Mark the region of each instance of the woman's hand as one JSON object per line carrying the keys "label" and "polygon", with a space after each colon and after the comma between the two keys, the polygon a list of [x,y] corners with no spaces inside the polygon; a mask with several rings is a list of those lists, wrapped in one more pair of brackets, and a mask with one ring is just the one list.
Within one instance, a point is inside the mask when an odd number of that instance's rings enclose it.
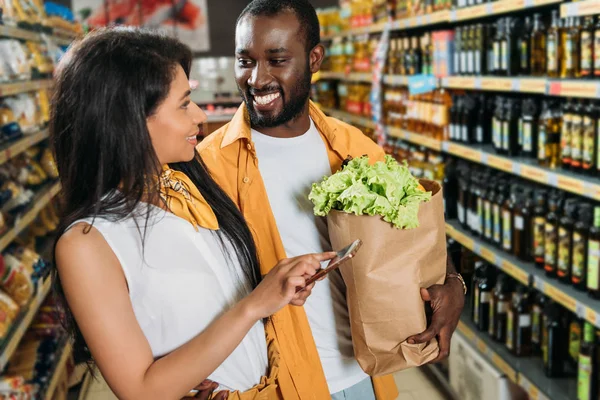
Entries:
{"label": "woman's hand", "polygon": [[[257,287],[246,299],[254,316],[258,319],[266,318],[272,315],[288,304],[299,306],[303,305],[310,294],[314,283],[305,288],[306,279],[313,275],[321,266],[320,262],[329,260],[335,257],[336,252],[327,252],[329,253],[310,254],[288,259],[281,260],[263,279]],[[296,292],[299,287],[305,290]]]}

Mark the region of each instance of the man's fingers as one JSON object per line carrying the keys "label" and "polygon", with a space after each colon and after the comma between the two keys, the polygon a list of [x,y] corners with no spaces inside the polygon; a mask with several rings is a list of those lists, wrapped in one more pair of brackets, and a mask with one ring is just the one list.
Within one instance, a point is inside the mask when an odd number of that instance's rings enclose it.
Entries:
{"label": "man's fingers", "polygon": [[211,399],[214,400],[227,400],[229,393],[228,391],[224,390],[219,392]]}
{"label": "man's fingers", "polygon": [[449,357],[450,352],[451,338],[451,333],[448,333],[446,329],[442,329],[438,336],[439,354],[431,363],[437,363],[442,361]]}
{"label": "man's fingers", "polygon": [[425,343],[429,341],[434,338],[437,334],[437,329],[435,328],[437,327],[432,324],[423,332],[417,335],[412,336],[407,339],[408,344],[416,344]]}
{"label": "man's fingers", "polygon": [[431,295],[428,289],[422,288],[420,289],[422,300],[426,302],[430,302],[431,300]]}

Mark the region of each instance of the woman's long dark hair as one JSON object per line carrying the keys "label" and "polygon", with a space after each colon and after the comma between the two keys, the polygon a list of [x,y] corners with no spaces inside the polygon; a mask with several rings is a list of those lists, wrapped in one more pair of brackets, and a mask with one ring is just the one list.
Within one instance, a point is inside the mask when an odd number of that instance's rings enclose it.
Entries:
{"label": "woman's long dark hair", "polygon": [[[99,217],[118,220],[136,213],[140,202],[158,198],[156,175],[162,172],[149,135],[146,121],[166,98],[175,75],[175,66],[180,65],[189,78],[192,56],[189,48],[175,39],[138,29],[124,28],[113,28],[96,31],[71,47],[58,67],[51,116],[50,137],[62,184],[61,201],[61,221],[58,238],[75,222],[82,219]],[[196,185],[216,214],[220,226],[219,237],[222,243],[227,239],[231,244],[243,270],[248,285],[255,288],[260,279],[259,266],[252,234],[236,205],[211,177],[197,153],[192,161],[173,164],[172,168],[183,171]],[[91,356],[66,302],[58,274],[55,268],[54,277],[56,298],[64,308],[67,330],[74,336],[76,354],[81,361],[91,361]],[[144,221],[148,222],[149,207]],[[139,232],[145,232],[145,225]]]}

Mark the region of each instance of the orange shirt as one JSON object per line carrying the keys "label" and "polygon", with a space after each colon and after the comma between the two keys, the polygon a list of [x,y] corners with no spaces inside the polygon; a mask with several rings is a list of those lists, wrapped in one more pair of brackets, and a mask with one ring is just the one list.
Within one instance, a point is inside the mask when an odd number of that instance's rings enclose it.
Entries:
{"label": "orange shirt", "polygon": [[[278,230],[275,219],[271,210],[266,190],[259,171],[257,157],[251,138],[251,129],[245,105],[242,104],[230,123],[210,135],[199,144],[197,148],[214,179],[239,207],[248,224],[256,242],[261,271],[264,275],[281,260],[287,257]],[[274,332],[281,354],[279,381],[280,396],[286,400],[319,400],[331,398],[305,311],[302,307],[287,306],[272,317]],[[327,117],[311,101],[310,106],[310,114],[327,147],[332,172],[338,171],[343,161],[348,156],[356,157],[367,155],[373,160],[383,160],[384,154],[383,150],[356,128],[333,118]],[[394,400],[398,394],[392,375],[373,379],[377,400]]]}

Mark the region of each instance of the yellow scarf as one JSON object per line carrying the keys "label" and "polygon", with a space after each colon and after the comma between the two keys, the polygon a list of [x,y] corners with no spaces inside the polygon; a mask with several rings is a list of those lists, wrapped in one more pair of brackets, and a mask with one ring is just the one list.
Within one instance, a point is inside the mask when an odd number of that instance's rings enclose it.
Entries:
{"label": "yellow scarf", "polygon": [[177,216],[186,220],[192,224],[197,231],[199,227],[218,231],[219,227],[217,218],[212,209],[205,199],[188,177],[184,173],[170,169],[166,164],[160,177],[160,195],[170,211]]}

